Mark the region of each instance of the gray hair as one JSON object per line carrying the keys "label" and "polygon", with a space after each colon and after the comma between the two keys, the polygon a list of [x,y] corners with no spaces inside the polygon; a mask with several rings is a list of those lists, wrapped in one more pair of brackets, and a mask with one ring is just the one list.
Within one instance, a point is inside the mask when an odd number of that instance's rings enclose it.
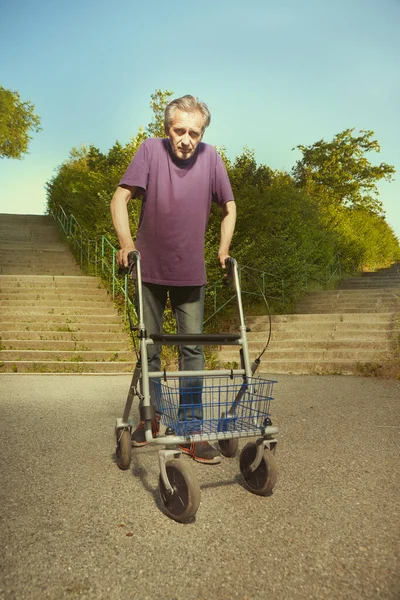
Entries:
{"label": "gray hair", "polygon": [[164,115],[164,124],[165,132],[168,133],[176,110],[184,111],[190,113],[199,111],[202,115],[204,120],[203,127],[203,132],[209,126],[211,119],[211,114],[206,104],[200,101],[196,98],[190,95],[186,95],[172,101],[166,107]]}

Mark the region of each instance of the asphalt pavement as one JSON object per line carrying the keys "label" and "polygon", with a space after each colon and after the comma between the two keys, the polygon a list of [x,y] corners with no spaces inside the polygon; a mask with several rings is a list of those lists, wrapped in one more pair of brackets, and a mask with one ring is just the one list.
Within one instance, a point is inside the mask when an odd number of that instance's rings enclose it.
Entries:
{"label": "asphalt pavement", "polygon": [[272,410],[273,421],[280,429],[277,448],[278,482],[271,497],[260,497],[249,492],[242,483],[238,457],[223,460],[220,465],[205,466],[190,461],[201,485],[201,503],[194,522],[182,525],[164,515],[158,493],[159,466],[156,446],[133,450],[132,468],[121,472],[115,464],[114,430],[115,418],[121,416],[130,382],[130,376],[0,375],[1,521],[0,599],[35,599],[224,600],[398,600],[400,596],[400,511],[399,442],[400,382],[349,376],[267,376],[277,379]]}

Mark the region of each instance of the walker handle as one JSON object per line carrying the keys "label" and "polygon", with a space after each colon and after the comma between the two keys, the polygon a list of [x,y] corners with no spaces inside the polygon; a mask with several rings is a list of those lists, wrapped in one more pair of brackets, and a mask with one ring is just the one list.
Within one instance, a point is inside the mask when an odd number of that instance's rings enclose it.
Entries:
{"label": "walker handle", "polygon": [[235,266],[237,265],[237,261],[233,258],[228,256],[225,260],[225,265],[227,268],[227,272],[225,276],[224,277],[223,283],[227,286],[229,286],[232,281],[234,281],[234,274]]}
{"label": "walker handle", "polygon": [[123,277],[131,273],[137,262],[140,261],[140,253],[136,250],[128,252],[128,265],[127,267],[123,266],[124,267],[120,266],[118,270],[118,276]]}

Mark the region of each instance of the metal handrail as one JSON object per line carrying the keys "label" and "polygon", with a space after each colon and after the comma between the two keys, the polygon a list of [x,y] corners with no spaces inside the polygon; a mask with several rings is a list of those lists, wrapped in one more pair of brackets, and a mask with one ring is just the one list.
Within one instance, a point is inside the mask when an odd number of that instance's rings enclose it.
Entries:
{"label": "metal handrail", "polygon": [[[62,206],[58,205],[56,209],[50,212],[63,231],[82,270],[87,273],[95,276],[99,275],[106,284],[113,298],[118,294],[122,295],[124,302],[124,319],[127,319],[128,307],[136,313],[128,292],[128,279],[126,275],[123,280],[117,276],[115,258],[117,250],[107,237],[103,235],[98,239],[90,239],[73,214],[67,215]],[[259,293],[242,288],[242,294],[261,296],[263,295],[270,299],[276,299],[281,301],[283,306],[285,297],[284,290],[284,281],[281,279],[281,296],[266,295],[266,279],[280,279],[279,277],[266,271],[261,271],[248,266],[238,265],[238,271],[241,284],[244,276],[248,273],[256,273],[256,276],[250,275],[254,281],[258,277],[256,284],[259,289]],[[207,286],[207,295],[213,297],[214,312],[203,322],[206,323],[217,314],[228,304],[236,298],[235,294],[226,300],[226,291],[221,280]],[[222,296],[222,289],[225,289],[224,297],[218,306],[219,290]]]}
{"label": "metal handrail", "polygon": [[124,279],[119,278],[116,269],[115,257],[117,250],[104,234],[98,239],[91,239],[86,233],[73,214],[67,216],[62,206],[60,204],[55,210],[51,210],[50,213],[61,228],[65,235],[75,257],[79,263],[82,271],[90,275],[96,276],[100,275],[112,295],[113,300],[118,293],[122,294],[124,303],[124,318],[126,321],[128,314],[128,307],[135,313],[133,304],[128,294],[128,278],[126,274]]}
{"label": "metal handrail", "polygon": [[[241,295],[256,296],[279,301],[283,308],[285,303],[285,284],[283,279],[276,275],[269,272],[260,270],[246,265],[238,265],[238,275],[241,287]],[[218,291],[222,291],[226,279],[222,279],[207,286],[207,294],[213,298],[213,312],[204,321],[204,325],[210,320],[231,302],[236,299],[236,295],[233,295],[229,298],[225,300],[218,307]],[[280,281],[281,292],[279,296],[274,296],[267,293],[267,287],[266,283],[267,279],[276,279]],[[243,282],[243,278],[249,272],[254,286],[251,291],[245,288]],[[258,287],[258,292],[254,290]],[[252,276],[252,273],[257,274]]]}
{"label": "metal handrail", "polygon": [[322,279],[313,275],[305,274],[304,283],[304,289],[307,290],[308,288],[308,282],[311,280],[315,281],[324,285],[328,285],[332,281],[336,275],[339,279],[343,278],[344,274],[353,275],[360,271],[360,267],[353,264],[351,269],[349,270],[345,268],[342,262],[340,254],[338,254],[325,266],[325,277],[326,278]]}
{"label": "metal handrail", "polygon": [[[107,286],[114,300],[118,293],[123,296],[124,308],[124,320],[128,315],[128,307],[136,314],[133,303],[128,294],[128,279],[126,275],[123,280],[117,276],[115,258],[117,250],[105,234],[97,239],[91,239],[87,234],[73,214],[67,215],[62,206],[58,204],[57,209],[49,211],[63,231],[82,270],[91,275],[100,276]],[[286,300],[285,281],[276,274],[244,265],[238,265],[238,272],[242,289],[242,293],[251,296],[256,296],[279,301],[284,309]],[[212,298],[213,312],[205,319],[204,324],[206,323],[222,310],[225,306],[235,299],[235,294],[226,299],[226,289],[221,279],[207,286],[207,295]],[[308,281],[312,279],[325,285],[329,283],[337,273],[340,279],[344,271],[339,254],[325,267],[325,280],[305,274],[304,281],[304,290],[308,289]],[[267,283],[272,279],[279,281],[279,295],[269,295]],[[243,279],[250,276],[251,282],[251,289],[247,289],[243,284]],[[222,300],[218,300],[218,296],[223,296]]]}

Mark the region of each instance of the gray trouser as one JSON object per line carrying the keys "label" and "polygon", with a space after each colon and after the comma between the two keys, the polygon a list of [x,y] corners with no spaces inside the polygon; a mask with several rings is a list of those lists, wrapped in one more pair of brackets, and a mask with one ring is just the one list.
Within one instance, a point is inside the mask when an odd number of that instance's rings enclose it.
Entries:
{"label": "gray trouser", "polygon": [[[195,334],[202,333],[203,329],[205,286],[166,286],[149,283],[142,283],[143,303],[143,321],[148,335],[162,333],[162,323],[168,295],[169,294],[172,309],[177,325],[177,332],[181,334]],[[180,385],[180,406],[178,415],[180,420],[202,419],[202,408],[201,404],[202,388],[202,377],[197,378],[181,378]],[[204,356],[202,347],[195,345],[179,346],[179,370],[184,371],[204,370]],[[160,347],[156,345],[147,346],[149,372],[161,371]]]}

